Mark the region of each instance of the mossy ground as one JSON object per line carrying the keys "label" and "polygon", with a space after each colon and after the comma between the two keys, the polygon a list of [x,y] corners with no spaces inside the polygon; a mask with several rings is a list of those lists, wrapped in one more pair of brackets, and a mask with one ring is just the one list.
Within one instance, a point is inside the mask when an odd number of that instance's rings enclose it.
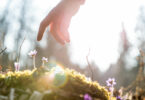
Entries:
{"label": "mossy ground", "polygon": [[[10,96],[10,92],[12,88],[15,89],[15,94],[14,92],[15,98],[14,100],[33,100],[34,97],[32,97],[36,91],[41,94],[43,94],[42,98],[40,99],[39,97],[39,100],[83,100],[83,96],[86,94],[89,94],[93,99],[94,100],[100,98],[98,99],[104,100],[108,100],[109,96],[109,95],[106,89],[98,84],[97,82],[88,81],[86,77],[83,75],[73,70],[67,69],[60,69],[56,67],[56,68],[49,69],[45,68],[34,69],[33,71],[28,70],[16,72],[9,72],[4,74],[0,74],[0,95],[5,96]],[[27,94],[27,98],[23,99],[20,99],[23,94]]]}

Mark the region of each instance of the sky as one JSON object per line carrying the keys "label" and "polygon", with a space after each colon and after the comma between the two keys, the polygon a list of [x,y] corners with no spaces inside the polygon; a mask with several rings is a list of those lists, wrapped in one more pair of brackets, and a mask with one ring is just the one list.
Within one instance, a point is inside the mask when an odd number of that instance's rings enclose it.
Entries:
{"label": "sky", "polygon": [[[90,62],[94,62],[97,66],[98,65],[101,71],[106,71],[110,64],[111,64],[116,62],[119,56],[120,33],[122,30],[122,23],[124,23],[124,26],[130,43],[134,45],[132,53],[131,52],[132,56],[136,56],[138,53],[138,49],[136,43],[137,36],[134,30],[136,25],[140,7],[145,5],[145,0],[86,0],[86,4],[82,5],[78,13],[72,18],[70,28],[69,26],[69,31],[71,40],[71,44],[67,44],[69,48],[71,54],[71,58],[72,62],[80,65],[81,66],[86,66],[87,64],[86,57],[90,50],[89,60]],[[39,23],[46,15],[60,0],[32,0],[34,1],[33,6],[35,6],[35,9],[39,15]],[[1,4],[4,4],[5,0],[0,0]],[[38,25],[35,27],[37,28],[40,26]],[[4,6],[2,5],[0,7],[1,8]]]}
{"label": "sky", "polygon": [[[71,39],[72,41],[70,45],[72,52],[72,61],[76,63],[76,62],[82,64],[80,65],[85,65],[87,64],[86,60],[86,56],[88,53],[90,48],[90,55],[89,60],[94,62],[98,65],[101,71],[106,71],[110,64],[111,64],[116,62],[119,56],[120,33],[122,30],[122,23],[124,23],[125,30],[126,30],[129,41],[132,44],[134,44],[137,38],[137,37],[134,31],[136,23],[137,23],[137,19],[139,12],[140,7],[141,5],[145,5],[145,1],[133,0],[86,0],[86,1],[85,5],[81,8],[77,15],[72,19],[72,22],[70,28]],[[136,56],[138,54],[138,50],[137,45],[134,45],[132,56]]]}

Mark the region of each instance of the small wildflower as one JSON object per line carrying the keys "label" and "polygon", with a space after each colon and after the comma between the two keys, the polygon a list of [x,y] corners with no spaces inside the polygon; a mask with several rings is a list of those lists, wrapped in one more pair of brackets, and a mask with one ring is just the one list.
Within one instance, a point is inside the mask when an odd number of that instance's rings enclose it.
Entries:
{"label": "small wildflower", "polygon": [[35,57],[37,53],[37,51],[35,50],[33,51],[31,51],[27,54],[31,57],[33,57],[33,62],[34,70],[36,68],[35,65]]}
{"label": "small wildflower", "polygon": [[20,67],[20,64],[17,62],[14,63],[15,69],[15,71],[19,71]]}
{"label": "small wildflower", "polygon": [[112,87],[115,85],[116,85],[115,79],[114,78],[110,78],[106,81],[107,85],[107,86]]}
{"label": "small wildflower", "polygon": [[44,68],[45,63],[48,62],[48,58],[42,57],[42,65]]}
{"label": "small wildflower", "polygon": [[84,96],[84,100],[92,100],[92,98],[89,94],[85,94]]}
{"label": "small wildflower", "polygon": [[116,100],[122,100],[122,99],[119,95],[118,97],[117,95]]}
{"label": "small wildflower", "polygon": [[31,57],[32,57],[36,56],[37,52],[35,49],[34,51],[31,51],[27,54]]}
{"label": "small wildflower", "polygon": [[110,100],[111,100],[112,96],[113,96],[114,86],[115,85],[116,85],[115,79],[114,78],[110,78],[106,81],[108,88],[109,86],[109,90],[111,94],[110,95]]}
{"label": "small wildflower", "polygon": [[48,62],[48,58],[42,57],[42,61],[44,62]]}

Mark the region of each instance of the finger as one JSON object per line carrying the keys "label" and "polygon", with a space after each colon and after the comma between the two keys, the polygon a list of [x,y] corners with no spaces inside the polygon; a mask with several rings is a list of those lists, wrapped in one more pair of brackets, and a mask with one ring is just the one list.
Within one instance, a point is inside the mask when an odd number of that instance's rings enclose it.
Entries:
{"label": "finger", "polygon": [[70,42],[70,38],[68,30],[70,23],[70,19],[68,18],[64,18],[66,19],[62,19],[60,26],[60,30],[61,34],[66,42]]}
{"label": "finger", "polygon": [[56,33],[58,32],[51,32],[53,36],[56,40],[58,42],[63,45],[65,44],[64,40]]}
{"label": "finger", "polygon": [[65,41],[69,43],[70,42],[70,38],[68,30],[61,31],[62,34],[59,35],[62,35]]}
{"label": "finger", "polygon": [[44,27],[41,23],[40,25],[37,37],[37,41],[40,41],[41,40],[44,33],[46,27]]}
{"label": "finger", "polygon": [[65,44],[64,39],[63,40],[62,36],[59,35],[59,32],[56,25],[54,26],[55,25],[50,25],[50,32],[56,40],[58,42],[63,45]]}
{"label": "finger", "polygon": [[40,41],[42,39],[44,32],[46,28],[50,23],[50,15],[48,14],[45,18],[40,24],[39,31],[38,30],[37,40]]}
{"label": "finger", "polygon": [[68,42],[70,42],[70,38],[68,30],[64,32],[64,34],[66,42],[70,43]]}

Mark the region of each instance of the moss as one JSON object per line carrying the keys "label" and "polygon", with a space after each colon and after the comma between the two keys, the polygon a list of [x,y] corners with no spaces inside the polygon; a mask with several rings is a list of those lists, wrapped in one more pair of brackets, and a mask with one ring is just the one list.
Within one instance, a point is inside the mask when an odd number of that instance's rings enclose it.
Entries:
{"label": "moss", "polygon": [[70,90],[77,94],[81,94],[83,95],[87,93],[93,97],[95,98],[99,98],[103,100],[108,100],[108,93],[106,89],[104,87],[100,86],[98,82],[87,81],[86,77],[83,75],[82,75],[79,73],[73,70],[66,69],[65,72],[65,74],[66,72],[68,76],[68,80],[67,84],[62,88],[67,91],[68,91]]}
{"label": "moss", "polygon": [[[68,69],[64,69],[52,68],[50,71],[43,68],[39,68],[32,71],[27,70],[23,71],[15,72],[9,72],[5,74],[0,74],[0,85],[1,89],[0,90],[0,94],[7,95],[9,94],[10,88],[22,89],[23,90],[30,89],[32,94],[34,90],[35,91],[39,91],[40,93],[44,93],[44,91],[46,91],[50,90],[52,92],[44,95],[43,100],[48,100],[48,98],[52,100],[83,100],[83,95],[87,93],[92,97],[95,98],[99,98],[102,100],[108,100],[109,96],[109,95],[106,89],[98,84],[98,82],[87,81],[86,77],[83,75],[73,70]],[[16,100],[18,100],[17,98]]]}

